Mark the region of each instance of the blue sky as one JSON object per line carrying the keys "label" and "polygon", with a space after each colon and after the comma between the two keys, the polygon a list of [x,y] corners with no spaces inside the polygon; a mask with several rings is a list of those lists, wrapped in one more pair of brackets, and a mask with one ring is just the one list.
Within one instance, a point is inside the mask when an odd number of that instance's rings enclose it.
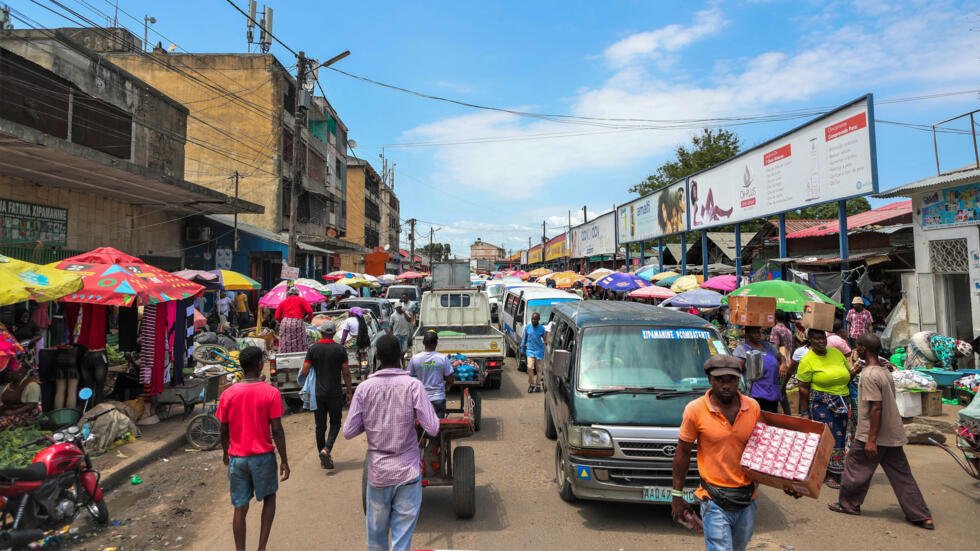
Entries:
{"label": "blue sky", "polygon": [[[524,111],[598,117],[685,120],[748,115],[837,106],[871,91],[877,101],[980,88],[980,16],[975,3],[940,0],[893,2],[873,0],[682,2],[659,1],[343,2],[265,0],[275,8],[275,34],[292,47],[322,61],[347,48],[353,54],[336,65],[340,69],[407,88],[472,103]],[[473,109],[398,93],[323,69],[319,79],[358,144],[356,154],[375,163],[382,146],[396,164],[396,190],[402,201],[402,217],[424,220],[417,228],[427,239],[430,222],[442,228],[435,236],[461,254],[477,236],[517,251],[547,221],[550,236],[564,229],[570,209],[577,224],[583,204],[595,215],[631,198],[627,189],[672,156],[673,148],[689,141],[694,129],[623,130],[557,122]],[[143,14],[157,17],[156,30],[190,52],[246,52],[244,19],[223,0],[174,1],[120,0],[120,7],[141,21],[121,15],[121,22],[141,35]],[[888,124],[876,125],[880,185],[882,190],[935,174],[931,133]],[[877,119],[926,125],[980,107],[979,95],[973,93],[926,100],[876,104]],[[746,147],[760,143],[806,121],[799,119],[735,127]],[[968,139],[947,135],[941,143],[944,167],[963,165],[973,150]],[[7,1],[16,9],[51,27],[68,24],[26,0]],[[87,15],[102,20],[88,5],[111,14],[109,0],[60,0]],[[272,51],[289,67],[296,60],[278,44]]]}

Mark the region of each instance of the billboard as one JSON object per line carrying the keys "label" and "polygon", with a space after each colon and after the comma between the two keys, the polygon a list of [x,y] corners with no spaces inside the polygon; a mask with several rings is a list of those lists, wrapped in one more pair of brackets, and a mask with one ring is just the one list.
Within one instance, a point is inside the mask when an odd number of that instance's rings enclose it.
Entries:
{"label": "billboard", "polygon": [[527,264],[537,264],[543,261],[543,245],[537,245],[528,250],[528,255]]}
{"label": "billboard", "polygon": [[688,178],[690,230],[703,229],[740,222],[781,212],[877,192],[877,179],[874,155],[873,114],[870,95],[766,143],[745,152],[723,163]]}
{"label": "billboard", "polygon": [[560,258],[564,258],[568,256],[567,239],[567,234],[563,233],[553,238],[546,243],[545,248],[545,260],[550,261],[555,260]]}
{"label": "billboard", "polygon": [[519,263],[522,265],[527,265],[528,263],[529,257],[528,252],[527,250],[524,250],[520,251],[520,258]]}
{"label": "billboard", "polygon": [[688,229],[686,190],[684,181],[679,181],[649,195],[617,207],[617,219],[620,243],[626,243],[657,238],[666,235],[682,232]]}
{"label": "billboard", "polygon": [[616,212],[610,212],[596,218],[591,221],[571,229],[569,240],[570,258],[581,258],[602,255],[612,255],[615,251]]}
{"label": "billboard", "polygon": [[974,184],[961,186],[927,193],[922,196],[921,221],[922,227],[926,229],[963,225],[975,225],[980,224],[980,185]]}
{"label": "billboard", "polygon": [[68,213],[67,209],[5,199],[0,199],[0,242],[12,244],[35,244],[40,241],[46,246],[64,246],[67,242],[67,221]]}

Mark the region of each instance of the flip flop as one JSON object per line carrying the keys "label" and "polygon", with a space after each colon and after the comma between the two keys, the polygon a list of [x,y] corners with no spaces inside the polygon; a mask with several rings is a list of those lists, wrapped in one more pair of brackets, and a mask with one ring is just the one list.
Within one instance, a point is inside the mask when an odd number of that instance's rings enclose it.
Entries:
{"label": "flip flop", "polygon": [[837,502],[828,504],[828,509],[835,512],[849,515],[860,516],[860,512],[854,512],[846,510],[841,506],[839,502]]}
{"label": "flip flop", "polygon": [[841,486],[840,482],[832,478],[827,478],[829,479],[825,479],[824,484],[830,488],[833,489],[837,489],[839,490]]}
{"label": "flip flop", "polygon": [[918,521],[908,521],[912,524],[924,529],[929,530],[935,530],[935,525],[931,518]]}

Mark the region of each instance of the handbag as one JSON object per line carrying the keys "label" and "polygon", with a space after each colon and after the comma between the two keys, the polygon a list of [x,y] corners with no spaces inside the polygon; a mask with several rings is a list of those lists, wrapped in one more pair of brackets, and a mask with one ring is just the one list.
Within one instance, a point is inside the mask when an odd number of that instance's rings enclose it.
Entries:
{"label": "handbag", "polygon": [[738,511],[750,505],[756,488],[755,482],[745,486],[732,488],[715,486],[708,483],[702,480],[701,484],[705,489],[714,503],[726,511]]}

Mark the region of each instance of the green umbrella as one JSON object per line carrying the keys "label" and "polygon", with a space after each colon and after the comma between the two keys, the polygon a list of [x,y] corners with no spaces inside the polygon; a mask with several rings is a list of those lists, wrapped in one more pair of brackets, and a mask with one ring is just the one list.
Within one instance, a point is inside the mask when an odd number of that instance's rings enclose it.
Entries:
{"label": "green umbrella", "polygon": [[661,279],[655,283],[658,286],[668,288],[682,276],[679,275],[672,275]]}
{"label": "green umbrella", "polygon": [[[752,283],[739,288],[729,293],[728,297],[739,296],[772,297],[777,299],[777,309],[789,312],[803,312],[804,304],[808,302],[820,302],[832,304],[838,308],[842,308],[841,304],[822,293],[804,285],[782,280],[770,280]],[[723,301],[724,305],[728,303],[727,296]]]}

